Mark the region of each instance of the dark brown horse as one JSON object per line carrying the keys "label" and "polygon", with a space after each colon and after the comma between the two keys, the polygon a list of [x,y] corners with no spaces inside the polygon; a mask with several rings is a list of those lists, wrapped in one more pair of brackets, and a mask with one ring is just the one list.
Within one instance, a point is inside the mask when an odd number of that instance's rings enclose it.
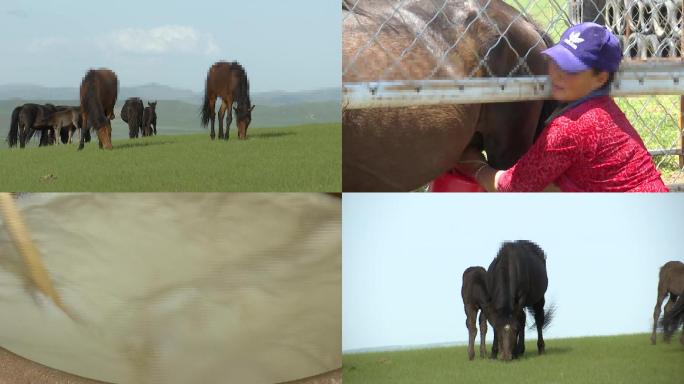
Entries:
{"label": "dark brown horse", "polygon": [[473,360],[475,355],[474,344],[477,333],[477,316],[479,311],[480,339],[480,357],[483,358],[487,355],[486,351],[487,315],[489,310],[490,298],[487,292],[486,281],[486,270],[482,267],[470,267],[465,270],[463,274],[461,295],[463,300],[466,317],[466,325],[469,332],[468,355],[470,360]]}
{"label": "dark brown horse", "polygon": [[[664,316],[673,319],[677,316],[668,315],[674,310],[675,303],[684,302],[681,298],[684,293],[684,263],[677,261],[671,261],[664,264],[661,268],[659,274],[659,280],[657,294],[657,299],[653,314],[653,329],[651,337],[652,344],[656,345],[656,332],[660,317],[662,303],[669,294],[669,299],[664,310]],[[669,340],[675,329],[674,321],[670,320],[665,328],[665,338]],[[682,335],[682,343],[684,343],[684,332]]]}
{"label": "dark brown horse", "polygon": [[157,116],[156,111],[156,107],[157,101],[153,102],[148,102],[148,107],[144,107],[143,118],[143,136],[152,136],[152,134],[156,135]]}
{"label": "dark brown horse", "polygon": [[[7,141],[10,147],[12,147],[19,143],[20,148],[24,148],[33,135],[35,130],[50,130],[52,127],[49,122],[50,117],[57,111],[55,106],[51,104],[40,105],[40,104],[27,103],[14,109],[12,114],[11,121],[10,130],[7,137]],[[41,145],[45,142],[41,139]]]}
{"label": "dark brown horse", "polygon": [[[215,139],[214,125],[215,121],[215,106],[216,100],[219,96],[222,102],[219,111],[219,139],[228,140],[228,133],[232,118],[232,109],[233,103],[238,104],[235,108],[239,139],[247,139],[247,129],[251,121],[251,113],[254,107],[251,103],[249,93],[249,82],[244,68],[237,62],[230,63],[221,61],[214,64],[209,70],[207,75],[204,100],[201,112],[201,121],[204,128],[211,120],[211,140]],[[223,118],[226,114],[226,130],[223,134]]]}
{"label": "dark brown horse", "polygon": [[141,99],[137,97],[133,97],[126,100],[121,111],[121,119],[129,125],[129,138],[137,138],[143,127],[143,113],[144,107]]}
{"label": "dark brown horse", "polygon": [[488,318],[494,329],[494,340],[492,348],[492,358],[496,358],[500,350],[502,360],[509,361],[524,354],[525,348],[525,325],[526,319],[525,308],[530,309],[534,317],[538,335],[537,345],[539,354],[545,353],[545,346],[542,331],[550,322],[552,316],[551,311],[544,312],[545,300],[544,296],[548,285],[548,279],[546,271],[546,258],[542,249],[535,243],[523,240],[512,242],[505,242],[501,247],[496,257],[490,265],[487,271],[487,291],[491,298],[491,303]]}
{"label": "dark brown horse", "polygon": [[[520,16],[517,10],[500,0],[453,0],[449,1],[411,0],[402,2],[402,9],[396,11],[397,2],[343,0],[343,82],[365,82],[428,79],[436,67],[432,80],[465,78],[472,73],[474,77],[546,75],[546,64],[541,51],[553,43],[532,22]],[[410,191],[425,185],[454,166],[469,143],[486,150],[490,165],[500,169],[509,168],[528,150],[546,118],[555,107],[556,102],[531,102],[422,106],[395,108],[343,109],[343,191]],[[518,57],[528,53],[525,65],[519,65]],[[402,60],[395,66],[395,61],[408,46]],[[448,52],[441,67],[439,57]],[[460,43],[450,48],[460,37]],[[499,30],[506,33],[502,39]]]}
{"label": "dark brown horse", "polygon": [[[112,149],[111,136],[111,121],[114,117],[114,107],[118,93],[118,80],[115,73],[108,69],[99,69],[97,70],[89,70],[83,78],[80,89],[80,103],[83,125],[84,130],[95,129],[98,135],[100,148]],[[81,135],[79,150],[83,149],[84,145],[84,135]]]}

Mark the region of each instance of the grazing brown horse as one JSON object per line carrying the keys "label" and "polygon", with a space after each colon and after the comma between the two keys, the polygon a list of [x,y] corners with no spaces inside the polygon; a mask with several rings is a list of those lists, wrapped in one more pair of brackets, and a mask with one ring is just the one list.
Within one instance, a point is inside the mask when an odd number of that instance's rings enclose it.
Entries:
{"label": "grazing brown horse", "polygon": [[[662,266],[659,273],[659,280],[657,294],[657,299],[653,314],[653,329],[651,339],[652,344],[656,345],[656,332],[661,312],[661,307],[664,300],[669,294],[669,299],[664,310],[664,316],[667,316],[674,308],[676,302],[684,302],[681,297],[684,295],[684,263],[677,261],[669,261]],[[684,332],[682,335],[682,341],[684,344]],[[668,339],[667,334],[668,329],[666,329],[666,339]]]}
{"label": "grazing brown horse", "polygon": [[[401,9],[395,11],[398,1],[343,0],[343,66],[343,82],[365,82],[432,79],[437,80],[466,78],[471,75],[475,77],[546,75],[546,64],[541,51],[553,43],[539,28],[502,0],[452,0],[448,1],[414,0],[403,1]],[[543,127],[543,122],[555,107],[556,102],[529,102],[419,106],[396,108],[343,109],[343,191],[410,191],[425,185],[454,166],[469,143],[487,151],[489,164],[498,169],[508,169],[527,151]],[[521,57],[527,54],[526,65],[520,65],[516,51]],[[395,61],[406,50],[403,58],[395,66]]]}
{"label": "grazing brown horse", "polygon": [[152,134],[156,135],[156,128],[157,120],[156,107],[157,101],[153,102],[148,102],[148,107],[144,107],[143,118],[143,136],[151,136]]}
{"label": "grazing brown horse", "polygon": [[487,292],[486,281],[486,270],[482,267],[470,267],[465,270],[463,274],[461,295],[463,300],[466,317],[466,325],[469,332],[468,355],[470,360],[473,360],[475,355],[474,344],[477,333],[476,321],[479,310],[480,340],[480,357],[485,358],[487,354],[485,345],[487,329],[487,314],[489,310],[490,298]]}
{"label": "grazing brown horse", "polygon": [[126,100],[121,111],[121,119],[129,125],[129,138],[137,138],[143,127],[143,111],[144,109],[142,100],[137,97],[133,97]]}
{"label": "grazing brown horse", "polygon": [[[251,121],[251,113],[254,107],[251,103],[249,93],[249,82],[244,68],[237,62],[230,63],[221,61],[214,64],[209,70],[207,75],[204,100],[201,112],[201,123],[206,127],[211,120],[211,140],[215,139],[214,125],[215,121],[215,106],[216,100],[219,96],[222,102],[219,111],[219,139],[228,140],[228,133],[232,118],[232,109],[233,103],[238,104],[235,108],[239,139],[247,139],[247,129]],[[223,119],[226,115],[226,130],[223,134]]]}
{"label": "grazing brown horse", "polygon": [[[97,70],[89,70],[83,78],[80,89],[80,103],[83,125],[84,130],[95,129],[98,135],[100,148],[112,149],[111,136],[111,121],[114,117],[114,107],[118,93],[118,80],[115,73],[108,69],[99,69]],[[84,149],[84,136],[82,134],[78,150]]]}

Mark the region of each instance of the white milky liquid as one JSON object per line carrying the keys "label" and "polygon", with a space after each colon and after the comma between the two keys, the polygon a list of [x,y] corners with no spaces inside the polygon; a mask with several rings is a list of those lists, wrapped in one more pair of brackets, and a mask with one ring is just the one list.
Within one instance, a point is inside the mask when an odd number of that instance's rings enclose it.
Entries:
{"label": "white milky liquid", "polygon": [[96,194],[32,194],[17,201],[55,286],[67,307],[79,320],[73,321],[36,291],[26,278],[24,264],[0,220],[0,347],[53,368],[99,380],[122,383],[274,383],[318,374],[341,367],[341,216],[339,199],[319,194]]}

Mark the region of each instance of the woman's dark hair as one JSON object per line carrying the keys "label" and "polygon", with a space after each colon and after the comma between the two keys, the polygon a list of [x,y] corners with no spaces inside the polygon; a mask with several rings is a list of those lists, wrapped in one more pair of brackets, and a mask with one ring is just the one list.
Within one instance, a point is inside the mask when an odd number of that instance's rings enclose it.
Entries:
{"label": "woman's dark hair", "polygon": [[[615,75],[616,72],[608,72],[609,75],[607,80],[601,87],[601,88],[606,87],[610,87],[614,81]],[[597,75],[604,71],[600,69],[594,68],[592,68],[594,76],[595,75]]]}

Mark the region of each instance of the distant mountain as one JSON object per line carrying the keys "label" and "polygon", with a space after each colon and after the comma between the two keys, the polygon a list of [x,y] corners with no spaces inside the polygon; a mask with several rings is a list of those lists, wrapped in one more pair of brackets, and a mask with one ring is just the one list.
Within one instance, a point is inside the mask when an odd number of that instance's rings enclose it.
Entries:
{"label": "distant mountain", "polygon": [[[341,89],[333,87],[315,90],[294,92],[281,91],[255,92],[251,93],[252,103],[256,105],[273,106],[282,106],[312,103],[341,102]],[[51,100],[55,101],[70,100],[78,100],[78,89],[65,87],[46,87],[28,84],[9,84],[0,86],[0,100]],[[133,96],[140,97],[144,100],[170,100],[181,101],[198,105],[202,103],[203,94],[189,90],[153,83],[131,87],[120,87],[118,100],[124,100]]]}

